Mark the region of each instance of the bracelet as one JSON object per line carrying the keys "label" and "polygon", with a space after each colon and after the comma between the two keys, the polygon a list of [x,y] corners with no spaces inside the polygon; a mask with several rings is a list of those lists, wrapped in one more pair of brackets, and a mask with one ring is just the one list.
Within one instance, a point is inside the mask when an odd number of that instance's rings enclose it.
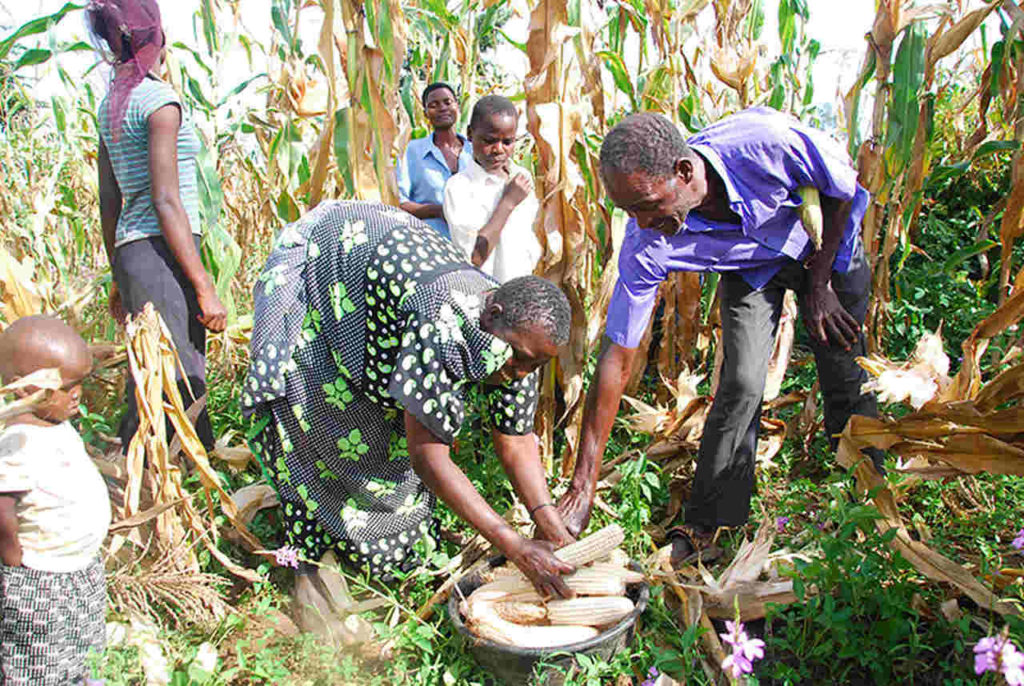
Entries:
{"label": "bracelet", "polygon": [[529,510],[529,514],[532,518],[535,513],[539,510],[545,507],[554,507],[554,504],[550,502],[546,502],[536,506]]}

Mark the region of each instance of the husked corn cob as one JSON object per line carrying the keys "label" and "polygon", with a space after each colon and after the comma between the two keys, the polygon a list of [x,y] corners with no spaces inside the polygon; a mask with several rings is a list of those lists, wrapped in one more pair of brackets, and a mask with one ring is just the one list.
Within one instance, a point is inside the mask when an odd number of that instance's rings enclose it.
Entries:
{"label": "husked corn cob", "polygon": [[[585,569],[605,575],[613,575],[620,579],[626,584],[639,583],[645,580],[644,574],[609,562],[596,562]],[[616,594],[607,594],[611,596]]]}
{"label": "husked corn cob", "polygon": [[629,614],[634,608],[634,603],[627,597],[592,597],[550,601],[547,605],[549,623],[553,625],[576,625],[603,626],[617,622]]}
{"label": "husked corn cob", "polygon": [[512,576],[517,576],[521,575],[517,567],[510,563],[496,567],[491,570],[495,579]]}
{"label": "husked corn cob", "polygon": [[499,601],[494,604],[494,611],[501,619],[518,624],[537,624],[542,622],[546,619],[547,613],[546,609],[541,605],[533,602]]}
{"label": "husked corn cob", "polygon": [[527,648],[551,648],[564,646],[590,639],[598,635],[598,630],[590,626],[522,626],[505,620],[498,616],[491,604],[484,604],[482,608],[474,612],[469,626],[475,635],[493,642]]}
{"label": "husked corn cob", "polygon": [[604,571],[586,567],[563,577],[569,588],[579,595],[590,596],[610,596],[623,595],[625,591],[625,583],[621,576],[609,574]]}
{"label": "husked corn cob", "polygon": [[554,555],[561,560],[576,566],[582,566],[608,555],[612,551],[622,544],[624,540],[624,533],[618,524],[611,524],[584,538],[557,550]]}
{"label": "husked corn cob", "polygon": [[[623,595],[626,589],[624,575],[627,570],[617,569],[616,573],[612,574],[589,568],[581,568],[575,572],[562,577],[567,586],[578,595],[591,596],[606,596]],[[517,577],[504,577],[480,587],[470,595],[470,602],[487,602],[514,601],[537,602],[540,598],[530,581],[522,576]]]}
{"label": "husked corn cob", "polygon": [[631,560],[628,554],[620,548],[615,548],[603,559],[598,562],[611,565],[616,565],[620,567],[629,567]]}
{"label": "husked corn cob", "polygon": [[502,599],[510,593],[516,593],[533,588],[529,581],[521,576],[507,576],[496,579],[479,587],[472,592],[469,597],[469,602],[490,602]]}
{"label": "husked corn cob", "polygon": [[799,187],[797,192],[801,197],[802,203],[798,210],[799,216],[804,229],[812,241],[816,249],[821,249],[823,237],[823,218],[821,209],[819,192],[816,188],[809,186]]}

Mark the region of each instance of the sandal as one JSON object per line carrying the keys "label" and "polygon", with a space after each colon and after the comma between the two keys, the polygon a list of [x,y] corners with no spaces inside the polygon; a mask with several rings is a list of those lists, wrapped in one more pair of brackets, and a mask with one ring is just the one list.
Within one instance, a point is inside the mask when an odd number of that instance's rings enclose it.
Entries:
{"label": "sandal", "polygon": [[678,570],[684,566],[699,561],[705,564],[719,559],[724,553],[723,549],[714,542],[715,532],[703,532],[692,526],[684,524],[670,529],[666,535],[672,547],[670,560],[673,569]]}

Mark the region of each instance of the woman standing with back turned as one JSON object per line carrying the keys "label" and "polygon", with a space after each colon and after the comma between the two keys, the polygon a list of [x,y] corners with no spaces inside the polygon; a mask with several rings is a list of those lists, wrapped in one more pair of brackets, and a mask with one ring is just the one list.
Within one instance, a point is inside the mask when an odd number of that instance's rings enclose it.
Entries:
{"label": "woman standing with back turned", "polygon": [[[174,89],[152,72],[163,63],[166,41],[156,0],[92,0],[87,9],[88,27],[113,68],[109,91],[99,107],[99,195],[104,242],[114,277],[109,303],[112,316],[123,322],[125,313],[137,314],[148,301],[159,311],[170,331],[195,398],[205,393],[205,328],[217,333],[225,328],[226,312],[199,257],[200,237],[196,161],[201,144]],[[139,424],[133,380],[129,374],[127,393],[129,407],[119,430],[125,451]],[[200,438],[209,449],[214,441],[205,409],[195,423]],[[183,398],[191,397],[182,385]]]}

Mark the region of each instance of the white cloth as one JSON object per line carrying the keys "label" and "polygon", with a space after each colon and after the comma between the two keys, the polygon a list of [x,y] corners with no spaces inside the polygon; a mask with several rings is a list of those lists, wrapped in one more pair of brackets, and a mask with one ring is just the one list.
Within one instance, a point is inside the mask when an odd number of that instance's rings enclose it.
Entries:
{"label": "white cloth", "polygon": [[18,538],[23,551],[22,564],[26,567],[47,572],[70,572],[84,569],[95,559],[107,533],[111,517],[108,491],[105,482],[86,451],[81,437],[68,421],[52,427],[21,424],[12,426],[0,433],[0,494],[17,496]]}
{"label": "white cloth", "polygon": [[[475,160],[471,160],[464,170],[451,177],[445,187],[443,209],[451,234],[451,239],[467,259],[471,259],[479,230],[487,223],[499,203],[508,180],[499,175],[489,174]],[[480,269],[502,283],[517,277],[532,274],[542,254],[542,247],[533,229],[539,206],[535,193],[531,193],[510,212],[496,246]],[[511,164],[509,180],[519,173],[529,174],[523,167]]]}

